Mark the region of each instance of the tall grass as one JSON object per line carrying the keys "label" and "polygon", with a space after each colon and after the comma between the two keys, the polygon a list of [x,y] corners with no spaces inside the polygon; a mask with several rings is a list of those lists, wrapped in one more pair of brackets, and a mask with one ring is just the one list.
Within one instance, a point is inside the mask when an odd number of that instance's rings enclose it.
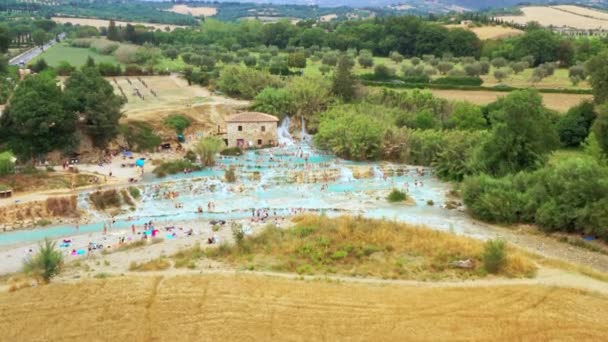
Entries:
{"label": "tall grass", "polygon": [[47,211],[53,216],[77,216],[78,212],[77,207],[77,201],[76,196],[69,196],[67,197],[51,197],[46,199],[46,207]]}
{"label": "tall grass", "polygon": [[99,210],[104,210],[107,208],[115,208],[120,207],[122,202],[121,197],[118,191],[114,189],[110,189],[112,190],[98,191],[90,194],[89,197],[95,208]]}
{"label": "tall grass", "polygon": [[[241,242],[235,245],[222,245],[207,251],[207,256],[234,264],[263,269],[312,274],[329,274],[336,273],[357,276],[370,276],[386,278],[431,280],[472,278],[481,277],[487,274],[482,262],[484,249],[482,242],[474,239],[457,236],[420,227],[384,220],[375,220],[358,217],[329,218],[321,216],[307,215],[294,218],[295,226],[287,231],[270,225],[257,235],[243,238]],[[513,277],[532,276],[536,269],[535,265],[513,249],[505,260],[502,268],[498,270],[498,274]],[[471,259],[475,265],[473,269],[461,269],[450,266],[454,261]]]}

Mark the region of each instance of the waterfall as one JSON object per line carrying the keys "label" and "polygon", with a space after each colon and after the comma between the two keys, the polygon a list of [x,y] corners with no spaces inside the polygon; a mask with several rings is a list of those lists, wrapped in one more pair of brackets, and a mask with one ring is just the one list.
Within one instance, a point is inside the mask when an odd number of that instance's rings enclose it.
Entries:
{"label": "waterfall", "polygon": [[384,178],[384,174],[379,168],[377,165],[375,165],[372,167],[374,178],[378,179],[382,179]]}
{"label": "waterfall", "polygon": [[311,142],[311,135],[308,134],[306,130],[306,125],[305,120],[303,116],[301,116],[301,132],[300,137],[302,142]]}
{"label": "waterfall", "polygon": [[343,166],[341,167],[340,168],[340,179],[338,179],[342,182],[349,182],[353,180],[354,180],[353,171],[348,168]]}
{"label": "waterfall", "polygon": [[292,146],[294,143],[293,139],[289,131],[290,123],[291,123],[291,119],[289,116],[285,116],[283,120],[281,122],[278,128],[278,140],[279,144],[287,146]]}

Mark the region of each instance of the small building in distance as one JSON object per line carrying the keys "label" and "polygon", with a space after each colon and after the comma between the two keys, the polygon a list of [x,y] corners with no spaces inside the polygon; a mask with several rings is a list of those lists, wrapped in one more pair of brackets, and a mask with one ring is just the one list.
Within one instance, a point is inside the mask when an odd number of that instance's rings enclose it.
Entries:
{"label": "small building in distance", "polygon": [[226,133],[224,141],[228,147],[237,147],[244,148],[268,146],[273,146],[277,144],[278,138],[278,125],[279,119],[272,115],[256,112],[243,112],[231,116],[226,119]]}

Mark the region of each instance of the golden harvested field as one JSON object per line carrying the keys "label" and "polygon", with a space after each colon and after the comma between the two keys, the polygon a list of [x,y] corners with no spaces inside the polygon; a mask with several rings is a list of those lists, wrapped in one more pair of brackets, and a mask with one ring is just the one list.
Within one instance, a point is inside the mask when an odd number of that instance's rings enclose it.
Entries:
{"label": "golden harvested field", "polygon": [[174,5],[169,11],[181,14],[190,15],[197,17],[201,17],[202,16],[206,17],[213,16],[217,14],[217,8],[213,7],[191,7],[187,5]]}
{"label": "golden harvested field", "polygon": [[605,321],[608,317],[608,297],[573,289],[526,285],[477,287],[427,287],[295,280],[261,276],[229,275],[200,275],[163,278],[150,276],[109,278],[105,280],[90,280],[72,284],[54,284],[37,288],[29,288],[10,293],[0,293],[0,341],[28,341],[33,340],[56,341],[133,341],[304,340],[308,341],[363,340],[370,341],[397,340],[436,341],[455,340],[597,340],[606,339]]}
{"label": "golden harvested field", "polygon": [[524,15],[506,16],[497,17],[506,22],[512,22],[524,25],[531,21],[536,21],[545,26],[552,26],[559,27],[566,26],[579,29],[608,29],[608,19],[605,12],[599,11],[577,6],[557,6],[553,7],[539,6],[528,6],[520,8]]}
{"label": "golden harvested field", "polygon": [[523,31],[515,28],[504,26],[488,26],[474,27],[470,27],[466,25],[446,25],[447,28],[461,28],[472,31],[477,35],[479,39],[483,40],[492,39],[500,39],[514,36],[518,35],[523,34]]}
{"label": "golden harvested field", "polygon": [[[509,94],[506,92],[482,91],[454,90],[429,89],[436,96],[450,100],[459,101],[468,101],[480,105],[484,105],[494,101],[498,98]],[[542,94],[544,105],[549,108],[557,111],[564,112],[586,99],[592,99],[592,95],[581,94],[543,93]]]}
{"label": "golden harvested field", "polygon": [[560,5],[556,6],[551,6],[554,8],[569,12],[583,16],[597,19],[602,20],[608,20],[608,12],[601,11],[596,9],[592,9],[578,6],[568,5]]}
{"label": "golden harvested field", "polygon": [[[84,25],[93,26],[97,28],[108,27],[109,23],[109,20],[89,18],[58,17],[52,17],[52,20],[58,23],[71,23],[75,25]],[[171,30],[183,26],[163,24],[144,23],[138,22],[133,22],[115,21],[117,26],[125,26],[129,23],[133,25],[141,25],[155,29],[159,29],[164,31],[167,27]]]}

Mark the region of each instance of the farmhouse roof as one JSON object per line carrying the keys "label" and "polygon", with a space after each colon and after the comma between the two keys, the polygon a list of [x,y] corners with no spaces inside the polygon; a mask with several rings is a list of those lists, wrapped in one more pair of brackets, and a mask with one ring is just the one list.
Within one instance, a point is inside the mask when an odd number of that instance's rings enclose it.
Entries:
{"label": "farmhouse roof", "polygon": [[226,119],[226,122],[278,122],[279,120],[278,118],[272,115],[267,114],[258,112],[243,112],[231,116]]}

